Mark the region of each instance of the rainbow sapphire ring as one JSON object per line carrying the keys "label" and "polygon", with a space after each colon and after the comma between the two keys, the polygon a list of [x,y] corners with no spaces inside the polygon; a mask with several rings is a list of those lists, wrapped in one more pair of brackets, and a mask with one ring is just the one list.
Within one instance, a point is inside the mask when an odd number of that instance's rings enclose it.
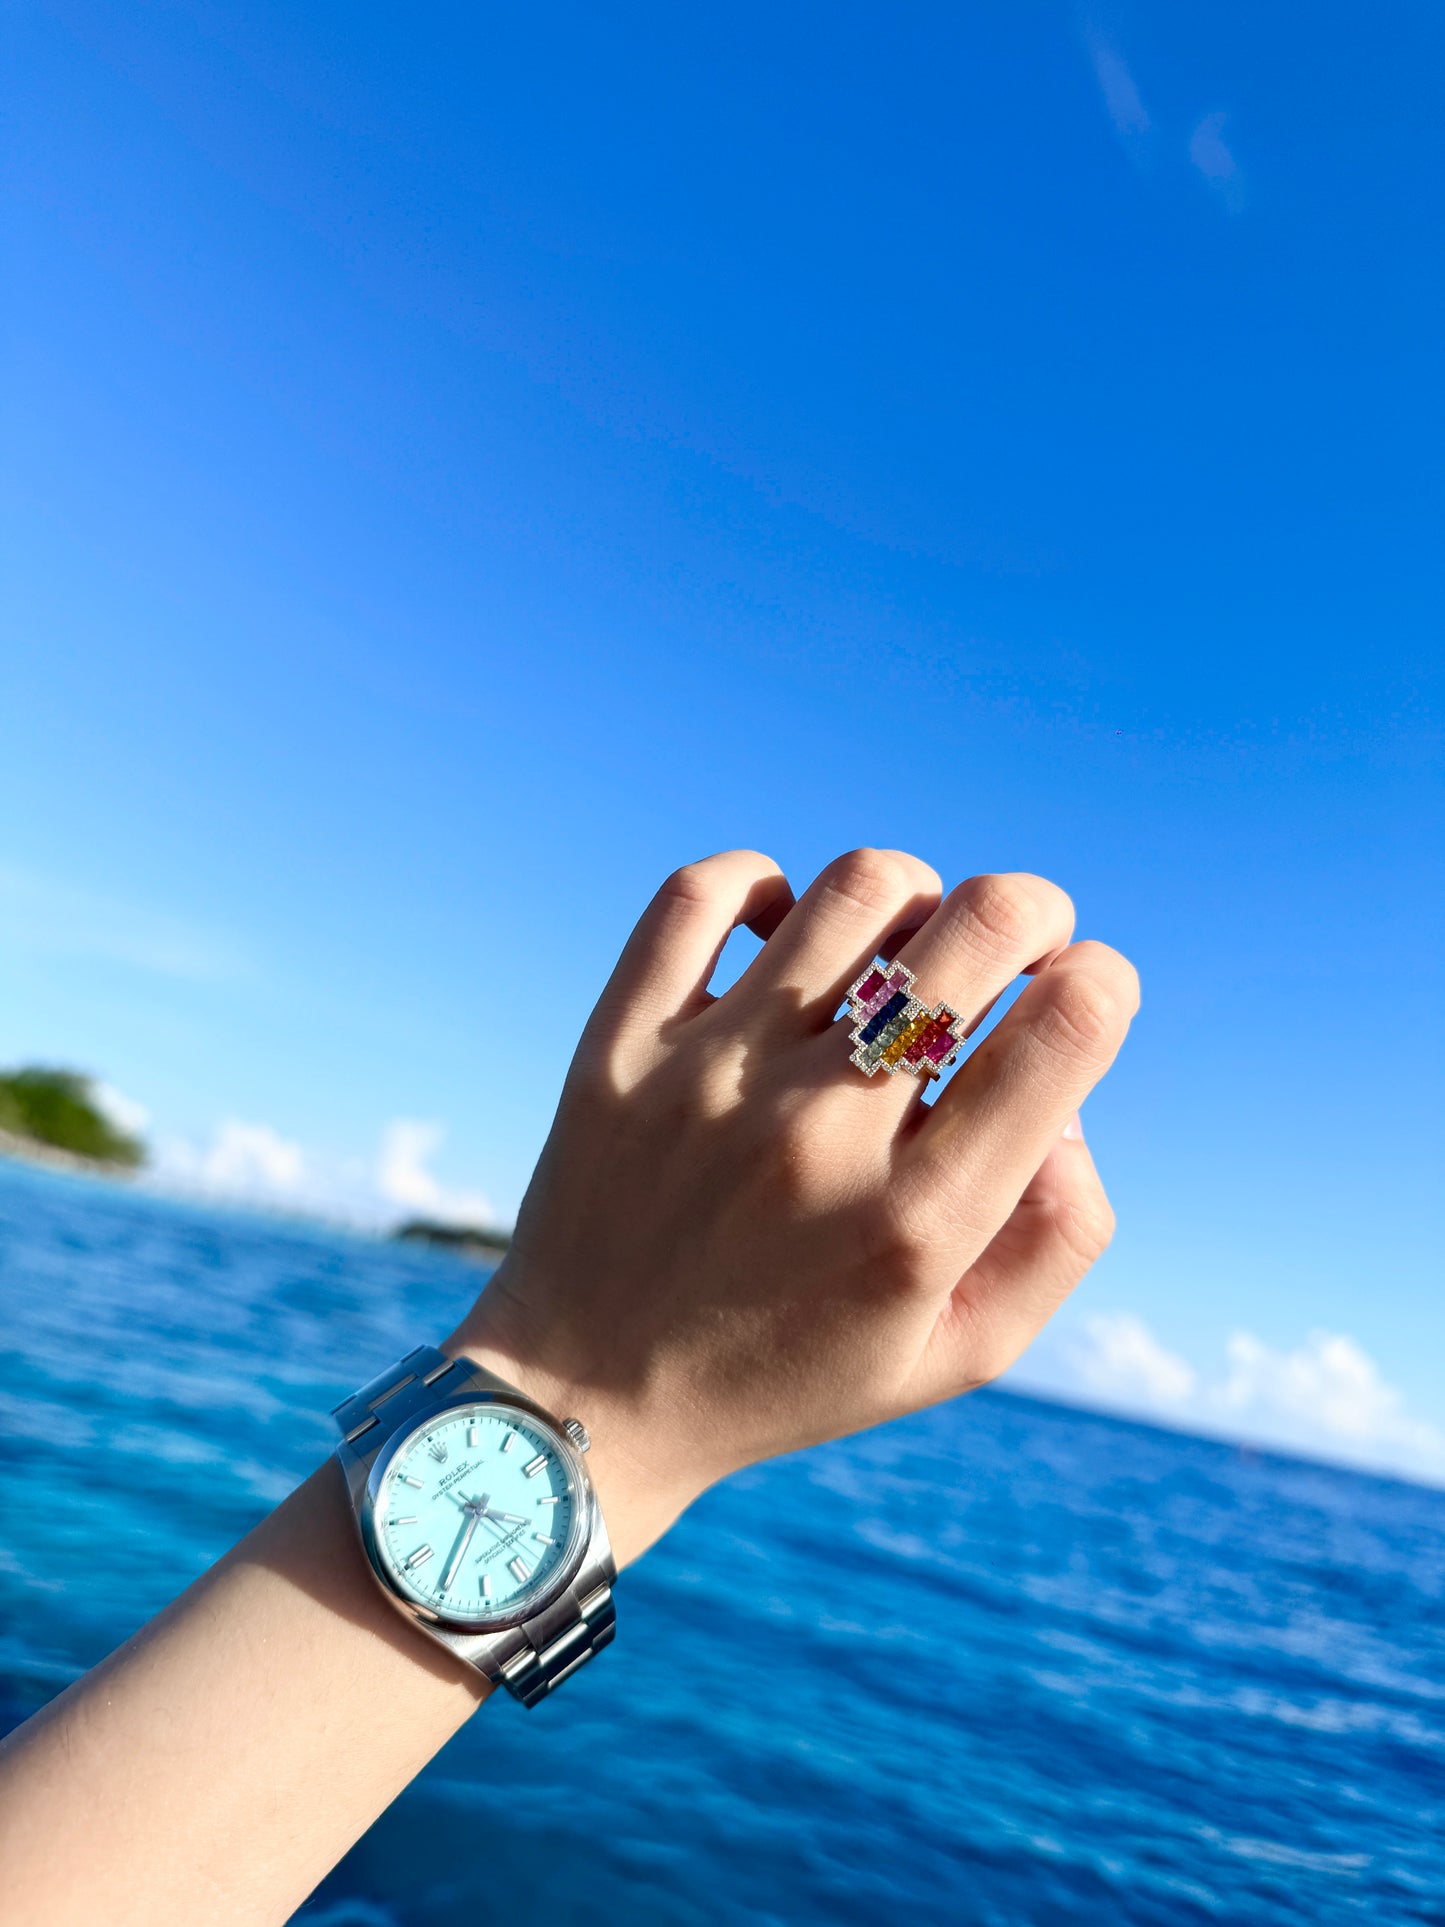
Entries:
{"label": "rainbow sapphire ring", "polygon": [[852,1062],[870,1078],[881,1068],[891,1075],[901,1070],[926,1079],[939,1076],[954,1060],[965,1038],[963,1018],[942,1002],[930,1010],[911,993],[915,974],[899,963],[874,962],[847,992],[847,1016],[851,1020]]}

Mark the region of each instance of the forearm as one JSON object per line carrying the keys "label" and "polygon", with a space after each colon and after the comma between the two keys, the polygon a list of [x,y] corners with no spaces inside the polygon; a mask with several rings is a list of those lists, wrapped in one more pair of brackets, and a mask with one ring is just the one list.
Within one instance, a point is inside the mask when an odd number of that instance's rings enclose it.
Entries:
{"label": "forearm", "polygon": [[12,1736],[0,1752],[0,1861],[6,1917],[36,1924],[87,1920],[112,1926],[282,1921],[486,1697],[487,1683],[408,1626],[383,1597],[364,1562],[338,1467],[329,1461],[154,1621]]}

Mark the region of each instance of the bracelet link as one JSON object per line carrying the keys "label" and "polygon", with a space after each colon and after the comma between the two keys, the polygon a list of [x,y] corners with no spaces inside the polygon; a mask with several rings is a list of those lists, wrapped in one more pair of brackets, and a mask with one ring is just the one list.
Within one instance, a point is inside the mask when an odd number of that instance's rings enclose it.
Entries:
{"label": "bracelet link", "polygon": [[381,1423],[376,1409],[411,1388],[411,1397],[385,1414],[388,1421],[404,1418],[411,1409],[418,1409],[425,1402],[423,1396],[448,1370],[459,1369],[465,1377],[466,1369],[433,1347],[419,1346],[386,1371],[378,1375],[333,1409],[333,1416],[341,1432],[343,1443],[350,1445]]}
{"label": "bracelet link", "polygon": [[581,1614],[539,1650],[529,1636],[528,1643],[498,1668],[502,1681],[523,1704],[531,1709],[614,1638],[616,1617],[610,1586],[603,1584],[572,1610]]}

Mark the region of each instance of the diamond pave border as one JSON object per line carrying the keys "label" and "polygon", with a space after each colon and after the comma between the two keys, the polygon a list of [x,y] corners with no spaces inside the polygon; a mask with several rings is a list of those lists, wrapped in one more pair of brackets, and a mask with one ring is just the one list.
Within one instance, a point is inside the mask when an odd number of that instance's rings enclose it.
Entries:
{"label": "diamond pave border", "polygon": [[[855,1045],[849,1060],[870,1078],[881,1068],[891,1076],[901,1069],[913,1077],[937,1078],[955,1062],[959,1049],[965,1041],[963,1018],[950,1006],[941,1002],[931,1009],[911,993],[916,974],[901,963],[874,958],[847,991],[848,1016],[853,1020],[849,1040]],[[921,1053],[913,1063],[900,1056],[888,1063],[877,1049],[877,1038],[865,1046],[861,1036],[884,999],[879,998],[871,1009],[862,997],[862,989],[876,973],[886,981],[902,977],[907,1000],[884,1032],[904,1033],[924,1018],[940,1028],[954,1041],[946,1053],[937,1059]]]}

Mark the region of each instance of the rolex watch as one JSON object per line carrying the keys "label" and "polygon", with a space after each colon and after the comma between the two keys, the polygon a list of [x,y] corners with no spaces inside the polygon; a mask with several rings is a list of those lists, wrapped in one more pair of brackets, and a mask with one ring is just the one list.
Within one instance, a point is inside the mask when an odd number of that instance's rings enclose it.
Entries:
{"label": "rolex watch", "polygon": [[385,1594],[418,1628],[531,1708],[613,1639],[615,1563],[599,1505],[582,1461],[590,1440],[579,1419],[557,1420],[526,1395],[466,1359],[420,1346],[334,1409],[342,1440],[337,1448],[368,1561]]}

